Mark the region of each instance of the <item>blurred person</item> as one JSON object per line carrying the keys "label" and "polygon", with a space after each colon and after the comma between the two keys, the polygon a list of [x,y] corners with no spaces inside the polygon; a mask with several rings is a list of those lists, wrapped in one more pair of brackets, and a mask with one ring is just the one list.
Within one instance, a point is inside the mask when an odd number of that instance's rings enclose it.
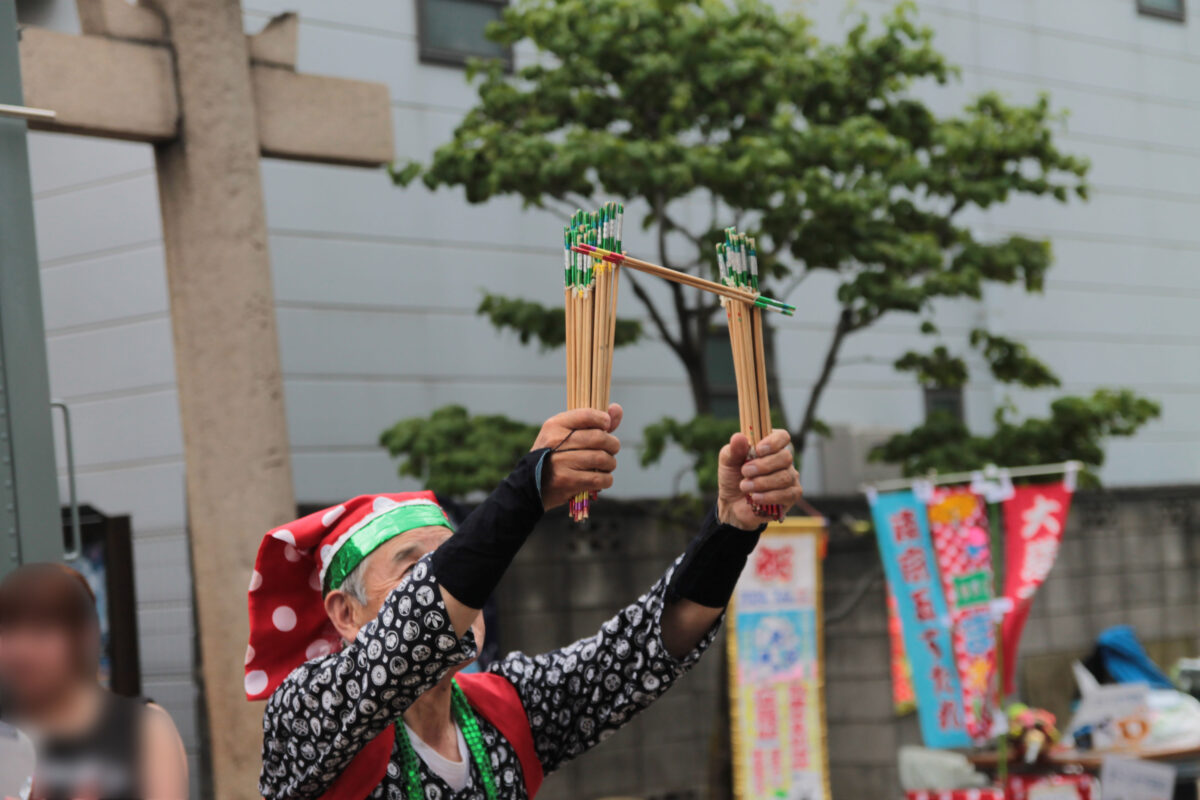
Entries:
{"label": "blurred person", "polygon": [[781,430],[762,440],[752,461],[746,436],[736,433],[720,453],[718,498],[693,540],[650,590],[604,623],[594,635],[543,655],[507,653],[478,675],[460,671],[476,657],[487,633],[479,612],[545,510],[561,505],[580,492],[610,487],[620,443],[614,435],[623,413],[615,403],[607,413],[583,408],[552,417],[508,478],[454,530],[430,492],[360,496],[267,533],[260,547],[249,591],[251,633],[246,658],[246,689],[249,699],[269,698],[264,713],[263,766],[259,789],[268,800],[317,798],[411,800],[522,800],[535,794],[543,776],[596,745],[665,693],[699,658],[712,641],[736,582],[767,521],[756,516],[750,503],[790,508],[801,494],[788,434]]}
{"label": "blurred person", "polygon": [[98,681],[100,634],[94,594],[81,574],[63,564],[41,563],[19,567],[0,582],[0,705],[5,719],[33,738],[37,760],[32,797],[36,800],[139,800],[175,800],[187,796],[187,765],[183,745],[173,721],[163,708],[147,701],[119,696],[103,688]]}

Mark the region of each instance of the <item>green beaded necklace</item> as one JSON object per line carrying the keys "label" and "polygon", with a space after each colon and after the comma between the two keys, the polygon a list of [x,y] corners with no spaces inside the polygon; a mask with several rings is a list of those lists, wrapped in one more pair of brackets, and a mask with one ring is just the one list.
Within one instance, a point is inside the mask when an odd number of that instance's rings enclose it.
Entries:
{"label": "green beaded necklace", "polygon": [[[488,800],[498,800],[498,793],[490,759],[486,751],[476,717],[464,694],[456,682],[452,681],[452,710],[462,731],[473,761],[479,772]],[[398,720],[396,726],[396,740],[400,748],[406,779],[406,800],[425,800],[420,773],[420,760],[412,746],[402,721]]]}

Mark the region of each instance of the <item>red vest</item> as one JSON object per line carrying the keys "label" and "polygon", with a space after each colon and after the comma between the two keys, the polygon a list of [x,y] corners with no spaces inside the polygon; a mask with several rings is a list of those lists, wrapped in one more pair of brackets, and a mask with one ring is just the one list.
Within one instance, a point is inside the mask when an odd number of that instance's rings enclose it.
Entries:
{"label": "red vest", "polygon": [[[535,751],[532,733],[525,711],[516,690],[508,680],[501,676],[489,673],[458,674],[455,679],[475,711],[495,727],[514,749],[520,762],[528,797],[533,798],[540,787],[544,776],[543,769]],[[359,752],[330,788],[321,796],[321,800],[360,800],[367,797],[384,779],[393,747],[395,728],[395,722],[378,735]]]}

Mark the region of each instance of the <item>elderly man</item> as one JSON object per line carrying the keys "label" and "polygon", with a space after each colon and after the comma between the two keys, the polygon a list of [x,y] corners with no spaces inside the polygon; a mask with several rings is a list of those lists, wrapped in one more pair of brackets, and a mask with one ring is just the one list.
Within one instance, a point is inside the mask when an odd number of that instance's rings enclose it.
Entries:
{"label": "elderly man", "polygon": [[251,638],[246,661],[246,689],[249,699],[267,698],[260,790],[266,798],[385,798],[392,800],[519,800],[534,796],[543,776],[601,741],[664,693],[696,661],[711,642],[740,572],[764,525],[751,505],[790,508],[801,494],[787,433],[778,431],[760,442],[751,461],[747,439],[739,433],[720,451],[719,498],[688,548],[647,593],[619,612],[590,637],[543,655],[508,654],[483,674],[461,674],[485,636],[480,609],[545,510],[562,504],[580,492],[610,487],[619,443],[614,434],[623,413],[615,403],[607,412],[577,409],[547,420],[531,451],[505,480],[454,532],[429,492],[360,497],[266,534],[250,587]]}

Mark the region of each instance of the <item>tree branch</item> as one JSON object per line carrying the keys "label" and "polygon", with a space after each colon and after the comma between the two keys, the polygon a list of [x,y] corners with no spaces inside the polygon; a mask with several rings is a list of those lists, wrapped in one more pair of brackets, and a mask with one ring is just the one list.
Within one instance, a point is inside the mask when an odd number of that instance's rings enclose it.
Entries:
{"label": "tree branch", "polygon": [[664,340],[682,361],[686,361],[685,353],[682,344],[671,333],[653,301],[632,272],[626,268],[625,272],[636,296],[647,310],[658,331]]}
{"label": "tree branch", "polygon": [[585,197],[564,195],[563,200],[576,208],[585,208],[589,203],[589,199]]}
{"label": "tree branch", "polygon": [[[687,364],[689,358],[683,353],[692,353],[694,349],[694,339],[689,323],[689,314],[682,286],[674,281],[670,281],[669,285],[677,318],[680,322],[679,341],[681,349],[680,355]],[[658,245],[660,262],[662,266],[673,269],[667,255],[667,226],[663,204],[661,198],[656,198],[655,205],[655,215],[659,219],[658,230]]]}
{"label": "tree branch", "polygon": [[561,197],[553,196],[547,198],[563,205],[553,208],[544,205],[545,208],[553,213],[560,215],[564,221],[569,221],[573,213],[573,209],[570,203]]}

